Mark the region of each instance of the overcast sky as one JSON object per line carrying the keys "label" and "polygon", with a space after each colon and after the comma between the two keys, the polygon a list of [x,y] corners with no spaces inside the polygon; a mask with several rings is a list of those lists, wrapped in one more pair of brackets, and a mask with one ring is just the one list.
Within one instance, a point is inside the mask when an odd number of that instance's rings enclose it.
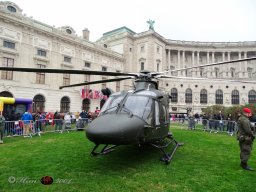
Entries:
{"label": "overcast sky", "polygon": [[241,41],[256,41],[256,0],[153,0],[88,0],[69,0],[65,1],[53,0],[10,0],[19,6],[28,17],[32,16],[34,19],[55,27],[68,26],[72,27],[80,37],[84,28],[88,28],[90,32],[90,40],[95,41],[101,37],[103,33],[113,30],[120,27],[125,26],[137,33],[147,31],[149,27],[146,21],[150,19],[155,21],[154,27],[155,31],[167,39],[194,41],[213,41],[218,42]]}

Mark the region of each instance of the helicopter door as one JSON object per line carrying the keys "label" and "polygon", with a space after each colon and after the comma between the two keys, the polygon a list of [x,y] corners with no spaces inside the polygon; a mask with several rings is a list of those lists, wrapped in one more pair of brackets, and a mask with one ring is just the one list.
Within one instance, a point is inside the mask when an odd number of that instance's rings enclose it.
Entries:
{"label": "helicopter door", "polygon": [[169,125],[166,120],[166,110],[162,103],[158,101],[155,101],[155,124],[158,136],[162,136],[168,133],[169,128],[168,125]]}
{"label": "helicopter door", "polygon": [[155,101],[155,125],[157,129],[160,128],[160,118],[159,109],[159,105],[157,101]]}

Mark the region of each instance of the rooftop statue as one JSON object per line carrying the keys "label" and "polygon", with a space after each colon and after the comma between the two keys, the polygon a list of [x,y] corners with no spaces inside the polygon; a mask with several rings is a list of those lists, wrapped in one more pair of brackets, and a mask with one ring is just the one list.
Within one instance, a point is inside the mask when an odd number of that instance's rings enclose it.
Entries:
{"label": "rooftop statue", "polygon": [[150,19],[146,22],[149,24],[149,29],[150,29],[154,30],[154,26],[153,26],[155,22],[156,21],[154,21]]}

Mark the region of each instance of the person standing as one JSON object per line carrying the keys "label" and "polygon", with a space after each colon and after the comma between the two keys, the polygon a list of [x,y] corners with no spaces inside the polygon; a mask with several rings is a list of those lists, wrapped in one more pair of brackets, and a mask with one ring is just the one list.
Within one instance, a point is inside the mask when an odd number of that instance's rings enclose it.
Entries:
{"label": "person standing", "polygon": [[219,111],[218,115],[217,113],[217,121],[218,119],[217,123],[217,127],[219,127],[219,131],[222,132],[224,131],[224,124],[223,119],[224,121],[224,114],[223,116],[222,111]]}
{"label": "person standing", "polygon": [[5,118],[4,117],[2,114],[1,110],[0,113],[0,144],[4,143],[3,142],[4,127]]}
{"label": "person standing", "polygon": [[31,126],[31,122],[33,119],[33,118],[30,112],[26,111],[22,116],[21,120],[23,121],[24,129],[25,129],[25,133],[23,134],[27,135],[23,137],[28,137],[30,135],[31,138],[31,132],[30,134]]}
{"label": "person standing", "polygon": [[233,114],[229,114],[227,117],[227,132],[231,137],[233,135],[235,123],[233,118],[232,115]]}
{"label": "person standing", "polygon": [[62,133],[62,122],[60,114],[58,111],[58,109],[54,114],[55,129],[55,131],[60,131],[58,132]]}
{"label": "person standing", "polygon": [[237,138],[239,142],[240,152],[240,158],[241,162],[240,166],[244,169],[249,171],[253,171],[253,170],[247,163],[249,159],[251,153],[254,137],[250,121],[249,122],[249,118],[251,115],[251,110],[248,108],[243,108],[242,114],[239,118],[237,123],[238,127],[238,131]]}
{"label": "person standing", "polygon": [[190,129],[193,130],[191,129],[195,130],[195,118],[193,113],[191,112],[190,111],[188,118],[188,129]]}
{"label": "person standing", "polygon": [[209,119],[207,114],[204,113],[202,117],[202,119],[203,131],[206,131],[207,129],[208,119]]}

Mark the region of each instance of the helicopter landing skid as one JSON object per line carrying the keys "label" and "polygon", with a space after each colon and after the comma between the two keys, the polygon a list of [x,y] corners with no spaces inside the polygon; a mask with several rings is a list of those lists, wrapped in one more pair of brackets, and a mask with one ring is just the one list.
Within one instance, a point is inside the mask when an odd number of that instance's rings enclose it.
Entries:
{"label": "helicopter landing skid", "polygon": [[109,153],[115,150],[113,149],[115,148],[119,145],[116,145],[108,146],[108,144],[105,145],[100,152],[96,152],[95,150],[99,147],[99,144],[95,145],[95,146],[92,151],[91,154],[94,156],[100,155],[104,155]]}
{"label": "helicopter landing skid", "polygon": [[[151,143],[152,146],[162,151],[164,155],[163,156],[160,160],[166,163],[167,164],[169,164],[173,157],[175,153],[179,146],[181,146],[185,143],[180,143],[175,140],[172,134],[172,133],[169,132],[167,138],[169,140],[166,144],[166,142],[166,141],[162,140],[162,142],[165,142],[165,143],[162,144],[162,145],[158,143],[157,144]],[[174,146],[174,148],[171,153],[167,153],[165,149],[171,144],[175,145]]]}

